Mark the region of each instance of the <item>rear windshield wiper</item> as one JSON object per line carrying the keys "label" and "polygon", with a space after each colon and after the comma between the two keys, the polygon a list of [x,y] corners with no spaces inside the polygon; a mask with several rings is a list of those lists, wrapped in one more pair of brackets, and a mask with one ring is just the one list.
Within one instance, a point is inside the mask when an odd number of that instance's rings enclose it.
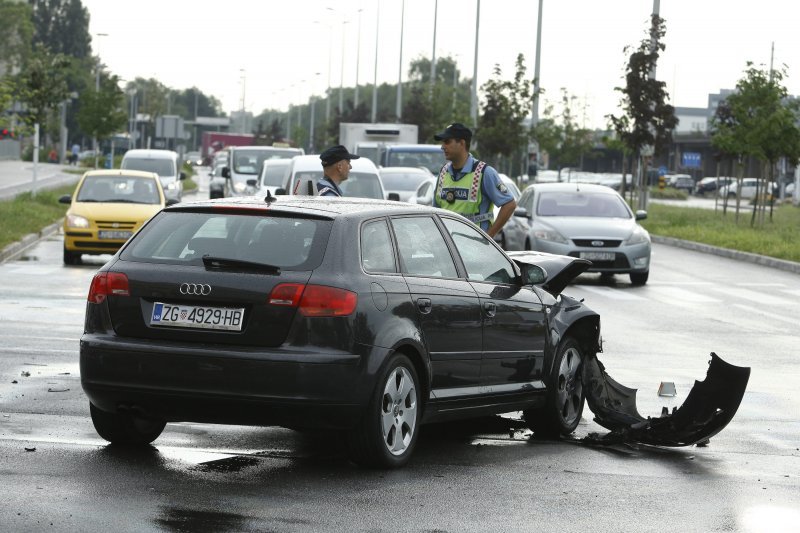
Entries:
{"label": "rear windshield wiper", "polygon": [[207,255],[201,257],[206,268],[216,268],[220,269],[225,268],[241,268],[258,270],[280,275],[280,268],[269,264],[237,259],[218,257]]}

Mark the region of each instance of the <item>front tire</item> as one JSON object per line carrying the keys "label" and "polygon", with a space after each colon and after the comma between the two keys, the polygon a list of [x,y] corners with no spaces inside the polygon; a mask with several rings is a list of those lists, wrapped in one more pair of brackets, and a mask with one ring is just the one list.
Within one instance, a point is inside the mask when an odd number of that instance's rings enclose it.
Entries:
{"label": "front tire", "polygon": [[92,420],[97,433],[104,439],[114,444],[135,445],[146,445],[154,441],[164,430],[166,422],[158,419],[144,418],[127,413],[113,413],[102,410],[90,403],[90,411]]}
{"label": "front tire", "polygon": [[629,274],[630,278],[632,284],[636,286],[641,286],[646,284],[648,280],[649,276],[649,271],[644,272],[638,272],[640,273],[632,272]]}
{"label": "front tire", "polygon": [[66,265],[79,265],[82,263],[81,256],[81,252],[72,252],[68,250],[64,246],[63,253],[63,263]]}
{"label": "front tire", "polygon": [[365,414],[358,426],[347,437],[348,450],[351,461],[363,466],[383,468],[396,468],[405,465],[409,460],[417,441],[421,411],[419,379],[413,365],[406,355],[395,354],[389,360],[379,380]]}
{"label": "front tire", "polygon": [[566,337],[559,347],[554,363],[548,386],[547,394],[544,408],[524,411],[524,418],[529,427],[539,437],[555,437],[571,434],[576,428],[581,418],[585,400],[585,392],[583,386],[583,366],[584,354],[580,345],[574,338]]}

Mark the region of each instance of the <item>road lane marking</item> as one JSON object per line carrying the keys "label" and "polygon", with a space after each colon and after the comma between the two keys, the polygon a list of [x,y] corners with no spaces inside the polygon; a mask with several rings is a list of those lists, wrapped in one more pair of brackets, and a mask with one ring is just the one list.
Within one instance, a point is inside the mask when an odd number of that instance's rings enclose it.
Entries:
{"label": "road lane marking", "polygon": [[657,299],[670,303],[678,304],[719,303],[720,299],[711,297],[707,295],[677,287],[667,286],[652,287],[648,293],[653,295]]}
{"label": "road lane marking", "polygon": [[792,307],[795,302],[790,300],[774,296],[763,291],[755,291],[727,286],[712,286],[711,289],[717,291],[726,293],[729,296],[738,299],[742,299],[751,301],[760,305],[768,305],[782,307]]}
{"label": "road lane marking", "polygon": [[733,304],[733,306],[745,310],[749,313],[753,313],[761,315],[770,318],[770,319],[785,322],[789,324],[796,325],[797,321],[797,317],[779,315],[761,310],[748,305],[740,304]]}
{"label": "road lane marking", "polygon": [[616,300],[625,300],[629,301],[638,300],[646,300],[646,298],[624,291],[609,287],[602,287],[580,286],[581,289],[597,294],[609,299]]}

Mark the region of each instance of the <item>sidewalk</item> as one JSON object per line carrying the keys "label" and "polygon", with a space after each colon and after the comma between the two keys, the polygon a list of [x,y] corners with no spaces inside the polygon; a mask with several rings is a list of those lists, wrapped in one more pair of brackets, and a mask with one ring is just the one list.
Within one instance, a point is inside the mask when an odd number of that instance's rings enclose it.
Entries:
{"label": "sidewalk", "polygon": [[[33,163],[19,160],[2,160],[0,164],[0,200],[8,200],[23,192],[27,192],[33,189]],[[40,162],[37,167],[37,177],[36,184],[37,190],[52,188],[71,183],[76,183],[81,176],[77,174],[65,173],[63,170],[79,168],[73,166]]]}

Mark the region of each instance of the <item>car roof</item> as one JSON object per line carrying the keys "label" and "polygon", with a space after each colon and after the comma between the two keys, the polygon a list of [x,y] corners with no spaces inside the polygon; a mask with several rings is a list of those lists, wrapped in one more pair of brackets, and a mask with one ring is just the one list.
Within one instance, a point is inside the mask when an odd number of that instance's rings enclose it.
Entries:
{"label": "car roof", "polygon": [[111,170],[95,170],[87,171],[84,175],[85,177],[104,176],[109,176],[113,177],[118,176],[125,176],[145,178],[155,179],[158,180],[158,175],[155,173],[135,170],[119,169],[113,169]]}
{"label": "car roof", "polygon": [[[320,170],[323,168],[318,154],[310,154],[308,155],[299,155],[292,158],[292,170],[295,172],[299,171]],[[364,157],[357,159],[351,160],[352,169],[355,171],[369,171],[377,173],[378,169],[372,161]]]}
{"label": "car roof", "polygon": [[123,159],[134,156],[153,159],[169,159],[178,158],[178,153],[170,150],[146,149],[133,149],[128,151],[124,154]]}
{"label": "car roof", "polygon": [[387,144],[386,148],[392,150],[400,150],[419,149],[423,149],[419,151],[428,151],[432,152],[437,151],[441,151],[441,144],[393,144],[389,145]]}
{"label": "car roof", "polygon": [[426,169],[418,167],[382,167],[378,170],[381,174],[386,173],[414,173],[430,175],[431,173]]}
{"label": "car roof", "polygon": [[581,182],[563,182],[559,183],[536,183],[533,186],[535,192],[584,192],[619,195],[616,191],[605,185],[583,183]]}
{"label": "car roof", "polygon": [[235,197],[179,203],[169,208],[170,211],[224,210],[259,211],[274,213],[289,213],[333,219],[343,217],[367,218],[373,216],[404,214],[422,214],[436,212],[442,214],[452,214],[451,212],[433,207],[402,202],[362,198],[279,195],[270,197],[274,200],[268,203],[264,196]]}
{"label": "car roof", "polygon": [[296,151],[298,155],[302,154],[302,149],[300,148],[287,146],[287,147],[268,146],[260,145],[249,145],[247,146],[230,146],[225,148],[235,151],[239,150],[258,151],[288,151],[286,150]]}

